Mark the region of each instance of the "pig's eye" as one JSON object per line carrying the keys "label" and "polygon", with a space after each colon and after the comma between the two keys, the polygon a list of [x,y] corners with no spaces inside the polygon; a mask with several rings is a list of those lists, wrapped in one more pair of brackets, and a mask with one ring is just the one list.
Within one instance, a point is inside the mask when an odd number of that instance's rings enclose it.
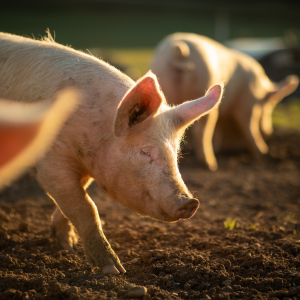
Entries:
{"label": "pig's eye", "polygon": [[143,158],[145,158],[148,163],[152,163],[153,161],[152,157],[151,156],[150,152],[142,150],[141,149],[140,154],[141,154]]}
{"label": "pig's eye", "polygon": [[150,152],[145,151],[141,150],[141,152],[142,154],[150,157]]}

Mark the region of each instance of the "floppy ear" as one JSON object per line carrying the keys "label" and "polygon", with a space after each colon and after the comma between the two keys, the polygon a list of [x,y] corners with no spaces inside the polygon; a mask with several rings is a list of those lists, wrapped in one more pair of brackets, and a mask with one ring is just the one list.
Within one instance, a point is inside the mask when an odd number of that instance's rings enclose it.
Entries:
{"label": "floppy ear", "polygon": [[160,91],[158,82],[156,76],[150,71],[137,82],[126,94],[123,98],[119,105],[115,119],[114,126],[114,134],[118,137],[127,135],[131,129],[144,121],[149,118],[153,117],[160,107],[164,97],[161,91]]}

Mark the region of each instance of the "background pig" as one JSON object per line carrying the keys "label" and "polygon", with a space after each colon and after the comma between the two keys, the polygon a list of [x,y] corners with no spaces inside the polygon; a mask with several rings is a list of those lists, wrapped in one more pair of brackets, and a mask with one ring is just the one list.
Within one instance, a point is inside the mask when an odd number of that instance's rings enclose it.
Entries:
{"label": "background pig", "polygon": [[217,170],[217,163],[214,153],[223,150],[238,150],[246,147],[256,157],[269,151],[262,134],[267,135],[272,133],[272,112],[276,104],[296,89],[299,81],[297,76],[291,75],[278,84],[271,82],[258,62],[245,54],[229,49],[218,43],[206,37],[189,33],[176,33],[166,37],[157,47],[150,68],[157,76],[168,103],[178,105],[184,101],[202,96],[209,87],[218,82],[224,82],[226,86],[224,97],[221,107],[195,123],[190,130],[194,151],[199,162],[205,164],[212,170]]}
{"label": "background pig", "polygon": [[116,69],[94,57],[57,44],[50,37],[43,42],[6,34],[0,34],[0,96],[24,102],[35,102],[54,97],[61,88],[76,87],[81,91],[82,99],[77,109],[65,124],[50,151],[37,163],[38,181],[59,207],[53,215],[52,231],[65,249],[72,250],[77,240],[73,227],[74,225],[82,239],[87,259],[93,269],[96,265],[101,268],[103,273],[117,273],[125,271],[118,258],[110,246],[102,230],[96,206],[86,192],[86,188],[93,178],[103,191],[117,201],[141,215],[168,222],[173,222],[183,218],[190,218],[197,210],[199,203],[188,190],[182,179],[177,166],[177,154],[184,129],[203,114],[208,112],[220,101],[222,94],[222,85],[215,85],[207,93],[205,97],[170,108],[167,104],[153,73],[148,73],[136,83]]}
{"label": "background pig", "polygon": [[59,94],[58,99],[52,105],[47,101],[29,105],[23,103],[0,99],[0,187],[21,174],[24,169],[29,166],[49,148],[51,143],[53,142],[64,122],[68,118],[78,102],[78,97],[75,91],[69,90]]}

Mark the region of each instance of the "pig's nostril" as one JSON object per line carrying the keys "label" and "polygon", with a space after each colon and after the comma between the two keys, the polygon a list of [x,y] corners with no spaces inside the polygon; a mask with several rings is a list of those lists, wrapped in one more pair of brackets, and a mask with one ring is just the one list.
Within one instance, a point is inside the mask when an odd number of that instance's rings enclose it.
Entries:
{"label": "pig's nostril", "polygon": [[190,217],[192,217],[196,212],[198,208],[198,206],[193,208],[192,208],[190,212]]}
{"label": "pig's nostril", "polygon": [[175,210],[174,217],[177,219],[186,219],[190,218],[194,215],[197,210],[199,206],[199,201],[196,199],[190,199],[184,204]]}
{"label": "pig's nostril", "polygon": [[179,216],[184,215],[184,214],[186,210],[187,209],[180,209],[178,212],[178,214]]}

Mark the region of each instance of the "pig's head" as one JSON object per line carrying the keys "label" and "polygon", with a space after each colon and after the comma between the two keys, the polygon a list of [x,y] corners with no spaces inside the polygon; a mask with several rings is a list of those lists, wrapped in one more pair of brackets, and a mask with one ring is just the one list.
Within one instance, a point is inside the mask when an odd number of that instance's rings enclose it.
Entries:
{"label": "pig's head", "polygon": [[193,197],[185,185],[179,172],[177,154],[180,148],[180,141],[186,127],[218,104],[221,98],[223,89],[221,85],[214,85],[203,98],[188,102],[172,108],[167,104],[163,94],[160,89],[155,75],[149,72],[132,87],[123,98],[118,107],[114,122],[113,133],[113,138],[108,140],[107,151],[105,155],[105,161],[110,165],[102,168],[105,185],[101,184],[104,191],[123,205],[143,216],[147,216],[162,221],[171,222],[192,217],[199,206],[199,201]]}

